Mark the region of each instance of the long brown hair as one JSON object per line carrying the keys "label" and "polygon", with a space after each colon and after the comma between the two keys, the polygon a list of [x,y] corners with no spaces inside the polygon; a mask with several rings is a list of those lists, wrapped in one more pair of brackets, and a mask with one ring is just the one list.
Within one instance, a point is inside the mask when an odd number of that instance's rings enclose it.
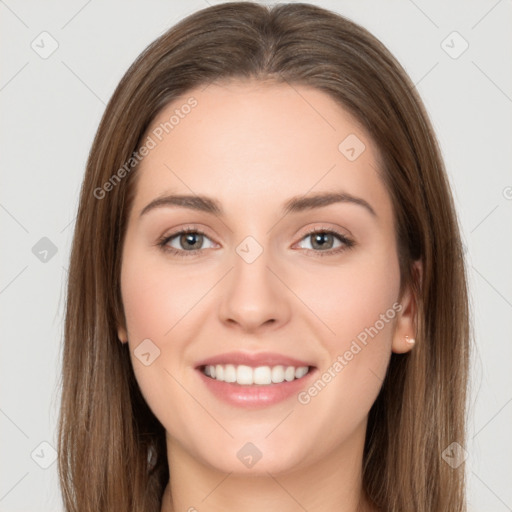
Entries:
{"label": "long brown hair", "polygon": [[[128,69],[109,102],[91,148],[81,192],[70,261],[63,352],[62,399],[59,427],[59,473],[66,512],[159,511],[164,488],[169,479],[164,429],[146,405],[133,374],[127,344],[120,344],[116,329],[125,322],[120,292],[121,254],[128,213],[133,199],[136,170],[130,160],[155,116],[165,105],[197,86],[219,80],[240,79],[265,80],[316,87],[336,100],[364,126],[379,150],[382,175],[394,205],[402,288],[411,285],[418,303],[416,345],[409,354],[393,354],[379,396],[370,411],[363,460],[363,488],[369,499],[383,511],[458,512],[466,510],[464,464],[457,468],[443,460],[443,451],[452,443],[465,444],[466,400],[470,329],[465,265],[457,218],[438,144],[422,101],[408,75],[382,43],[362,27],[337,14],[309,4],[279,4],[271,8],[248,1],[215,5],[188,16],[152,43]],[[422,279],[412,271],[415,259],[423,263]]]}

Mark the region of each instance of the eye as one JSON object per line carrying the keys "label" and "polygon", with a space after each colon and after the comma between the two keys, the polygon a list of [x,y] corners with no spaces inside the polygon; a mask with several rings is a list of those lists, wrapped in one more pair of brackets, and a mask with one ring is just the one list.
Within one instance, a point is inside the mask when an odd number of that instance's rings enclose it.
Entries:
{"label": "eye", "polygon": [[316,228],[307,233],[301,240],[310,240],[309,247],[302,247],[309,251],[312,251],[316,253],[320,256],[332,255],[337,254],[354,246],[355,242],[342,234],[330,229]]}
{"label": "eye", "polygon": [[[164,237],[158,241],[158,245],[165,251],[180,256],[187,256],[192,254],[196,254],[204,248],[202,243],[206,240],[210,240],[205,233],[195,228],[186,228],[173,234]],[[213,248],[213,242],[211,246],[205,248]]]}
{"label": "eye", "polygon": [[[164,251],[179,256],[188,256],[197,254],[202,250],[209,248],[213,248],[215,245],[207,236],[203,231],[194,227],[188,227],[170,235],[166,235],[159,240],[156,244]],[[331,229],[319,228],[315,228],[307,233],[301,240],[310,240],[309,247],[300,247],[319,256],[335,255],[349,249],[355,245],[355,242],[344,235]],[[203,245],[206,240],[210,241],[210,247],[204,247]]]}

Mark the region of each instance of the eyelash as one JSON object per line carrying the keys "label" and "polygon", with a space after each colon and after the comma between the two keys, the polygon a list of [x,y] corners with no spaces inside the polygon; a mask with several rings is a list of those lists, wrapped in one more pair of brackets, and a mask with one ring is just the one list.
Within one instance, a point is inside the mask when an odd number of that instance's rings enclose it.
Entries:
{"label": "eyelash", "polygon": [[[309,252],[313,252],[320,257],[329,256],[333,256],[350,249],[356,245],[355,241],[334,230],[325,228],[314,228],[305,233],[301,239],[301,240],[315,234],[331,234],[338,238],[344,245],[335,249],[331,249],[326,251],[320,251],[312,249],[304,249]],[[191,255],[195,255],[204,250],[205,249],[197,249],[186,251],[177,249],[167,246],[170,240],[178,236],[189,233],[199,234],[209,238],[207,234],[200,230],[194,227],[187,227],[170,235],[165,235],[158,240],[156,245],[165,252],[180,257],[186,257]]]}

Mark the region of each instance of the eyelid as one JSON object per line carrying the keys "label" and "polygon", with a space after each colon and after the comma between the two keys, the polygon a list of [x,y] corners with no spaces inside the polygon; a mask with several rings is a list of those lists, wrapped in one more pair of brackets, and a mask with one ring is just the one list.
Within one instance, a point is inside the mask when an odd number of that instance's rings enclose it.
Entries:
{"label": "eyelid", "polygon": [[321,232],[325,232],[335,234],[338,236],[349,239],[354,237],[349,233],[351,232],[343,233],[342,230],[339,228],[323,224],[321,224],[310,228],[306,228],[306,230],[301,236],[300,240],[302,240],[305,236],[316,233]]}
{"label": "eyelid", "polygon": [[166,231],[160,238],[161,239],[167,238],[171,238],[180,234],[185,233],[192,232],[201,234],[209,238],[213,238],[209,233],[210,229],[200,226],[202,225],[190,223],[190,224],[181,225],[175,228]]}

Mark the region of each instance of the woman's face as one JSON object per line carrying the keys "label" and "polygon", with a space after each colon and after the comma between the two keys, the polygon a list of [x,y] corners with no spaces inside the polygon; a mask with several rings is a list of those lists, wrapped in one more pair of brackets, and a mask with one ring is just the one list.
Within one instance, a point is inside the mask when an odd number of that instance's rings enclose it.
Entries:
{"label": "woman's face", "polygon": [[326,94],[318,90],[295,85],[234,81],[191,91],[162,110],[145,135],[146,154],[137,170],[137,187],[124,241],[121,277],[122,297],[127,325],[118,329],[121,341],[128,339],[135,375],[147,403],[167,431],[168,447],[190,459],[226,472],[277,472],[300,468],[362,450],[368,412],[378,395],[392,351],[406,352],[405,333],[412,337],[407,294],[398,303],[400,279],[391,201],[379,174],[377,148],[356,121]]}

